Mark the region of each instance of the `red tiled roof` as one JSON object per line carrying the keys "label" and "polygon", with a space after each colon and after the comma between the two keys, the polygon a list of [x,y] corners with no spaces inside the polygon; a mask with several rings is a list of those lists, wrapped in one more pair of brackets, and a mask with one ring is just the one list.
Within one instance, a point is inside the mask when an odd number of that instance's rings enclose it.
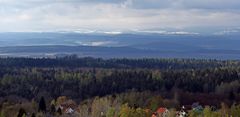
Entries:
{"label": "red tiled roof", "polygon": [[157,113],[163,113],[168,109],[161,107],[159,109],[158,107]]}

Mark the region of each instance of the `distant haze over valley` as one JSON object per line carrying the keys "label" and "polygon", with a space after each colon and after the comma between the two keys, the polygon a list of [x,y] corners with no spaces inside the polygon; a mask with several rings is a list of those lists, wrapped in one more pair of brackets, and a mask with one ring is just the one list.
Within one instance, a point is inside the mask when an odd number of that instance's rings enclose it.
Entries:
{"label": "distant haze over valley", "polygon": [[236,30],[225,30],[217,33],[211,34],[203,34],[186,32],[180,31],[176,32],[166,31],[143,31],[123,33],[124,32],[91,32],[87,33],[81,32],[69,32],[65,31],[57,32],[18,32],[0,33],[0,55],[3,57],[9,56],[20,57],[48,57],[61,56],[75,54],[81,57],[91,56],[92,57],[113,58],[117,57],[128,58],[147,58],[151,57],[156,58],[185,58],[230,59],[240,59],[240,41],[239,37],[240,33]]}

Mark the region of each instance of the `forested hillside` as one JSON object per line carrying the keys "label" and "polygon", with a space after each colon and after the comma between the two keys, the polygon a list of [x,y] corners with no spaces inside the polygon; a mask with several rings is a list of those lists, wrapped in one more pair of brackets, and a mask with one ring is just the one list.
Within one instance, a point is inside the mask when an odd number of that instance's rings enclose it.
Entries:
{"label": "forested hillside", "polygon": [[[203,106],[202,114],[211,107],[216,108],[208,110],[217,115],[233,115],[233,111],[239,112],[238,104],[240,100],[240,66],[240,61],[201,60],[191,59],[116,59],[78,58],[75,56],[68,56],[68,57],[52,59],[44,58],[0,58],[0,101],[1,117],[7,117],[12,114],[21,117],[22,115],[35,116],[57,116],[64,115],[69,112],[59,107],[65,105],[75,111],[74,116],[87,117],[85,116],[96,117],[103,116],[112,117],[151,116],[160,107],[171,109],[171,114],[180,111],[182,106],[187,106],[197,103]],[[231,106],[234,110],[228,109],[224,114],[219,111]],[[189,115],[193,116],[197,113],[192,112],[188,109]],[[129,115],[123,115],[123,113],[129,113],[133,113]],[[134,115],[135,111],[139,114]]]}

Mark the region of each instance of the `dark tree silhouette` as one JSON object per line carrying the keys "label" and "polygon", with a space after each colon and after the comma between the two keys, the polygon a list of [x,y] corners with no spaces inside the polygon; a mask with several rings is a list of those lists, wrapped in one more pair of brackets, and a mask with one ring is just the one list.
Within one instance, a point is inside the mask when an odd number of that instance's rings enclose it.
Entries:
{"label": "dark tree silhouette", "polygon": [[31,117],[36,117],[35,113],[32,113]]}
{"label": "dark tree silhouette", "polygon": [[60,108],[58,108],[57,111],[58,114],[61,115],[62,115],[62,112]]}
{"label": "dark tree silhouette", "polygon": [[26,111],[22,108],[21,107],[17,116],[18,117],[23,117],[23,115],[26,115]]}
{"label": "dark tree silhouette", "polygon": [[51,109],[50,110],[53,115],[56,111],[55,105],[53,104],[51,104]]}
{"label": "dark tree silhouette", "polygon": [[46,105],[44,97],[41,97],[40,101],[39,102],[39,110],[38,108],[39,112],[46,112]]}

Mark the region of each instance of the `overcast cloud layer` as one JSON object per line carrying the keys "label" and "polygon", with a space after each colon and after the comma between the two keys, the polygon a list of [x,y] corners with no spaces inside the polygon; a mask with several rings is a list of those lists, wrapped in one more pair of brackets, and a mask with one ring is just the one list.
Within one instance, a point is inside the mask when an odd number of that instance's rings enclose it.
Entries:
{"label": "overcast cloud layer", "polygon": [[66,30],[72,30],[85,29],[94,30],[117,31],[139,30],[160,29],[177,29],[181,30],[199,28],[225,28],[240,27],[240,0],[0,0],[0,32],[31,31],[43,31]]}

